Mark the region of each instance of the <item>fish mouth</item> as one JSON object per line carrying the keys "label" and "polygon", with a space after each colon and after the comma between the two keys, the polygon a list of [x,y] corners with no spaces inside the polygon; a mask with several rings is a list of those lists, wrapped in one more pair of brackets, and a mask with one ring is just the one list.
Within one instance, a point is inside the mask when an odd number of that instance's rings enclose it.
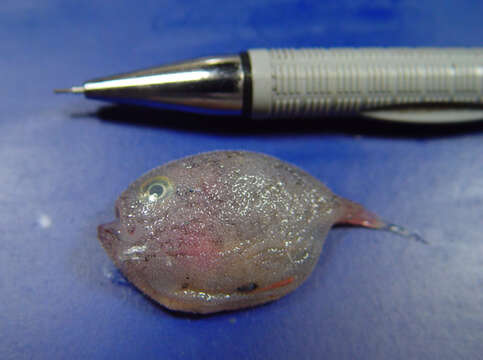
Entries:
{"label": "fish mouth", "polygon": [[111,258],[115,259],[116,250],[118,246],[117,245],[120,240],[120,223],[119,219],[109,223],[98,225],[98,238],[101,244],[105,250]]}

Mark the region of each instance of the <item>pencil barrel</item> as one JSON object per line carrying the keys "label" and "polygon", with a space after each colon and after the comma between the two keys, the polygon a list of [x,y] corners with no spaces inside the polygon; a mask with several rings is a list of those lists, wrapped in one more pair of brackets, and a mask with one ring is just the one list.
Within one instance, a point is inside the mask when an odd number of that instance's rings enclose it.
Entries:
{"label": "pencil barrel", "polygon": [[253,118],[267,118],[319,116],[332,113],[355,112],[384,108],[397,105],[452,104],[471,104],[478,105],[483,103],[483,48],[362,48],[354,49],[339,49],[259,49],[249,50],[252,72]]}

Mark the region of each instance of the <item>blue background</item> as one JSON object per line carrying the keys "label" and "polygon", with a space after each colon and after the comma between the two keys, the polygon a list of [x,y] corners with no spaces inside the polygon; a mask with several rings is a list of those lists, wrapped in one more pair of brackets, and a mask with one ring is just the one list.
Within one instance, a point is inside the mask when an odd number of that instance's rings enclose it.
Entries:
{"label": "blue background", "polygon": [[[114,107],[73,96],[53,96],[52,89],[80,84],[87,79],[193,57],[234,52],[253,47],[312,46],[481,46],[483,5],[478,1],[357,1],[148,1],[144,2],[90,1],[85,2],[8,0],[0,6],[0,358],[51,358],[277,359],[430,359],[483,358],[483,124],[441,127],[402,126],[355,119],[271,122],[253,122]],[[388,233],[355,228],[338,228],[330,231],[323,255],[310,279],[295,292],[276,302],[253,309],[203,317],[178,315],[162,309],[129,285],[116,270],[96,239],[96,225],[113,219],[113,204],[118,194],[142,173],[169,160],[212,149],[247,149],[272,154],[307,170],[339,194],[362,203],[384,217],[421,233],[432,245],[426,246]]]}

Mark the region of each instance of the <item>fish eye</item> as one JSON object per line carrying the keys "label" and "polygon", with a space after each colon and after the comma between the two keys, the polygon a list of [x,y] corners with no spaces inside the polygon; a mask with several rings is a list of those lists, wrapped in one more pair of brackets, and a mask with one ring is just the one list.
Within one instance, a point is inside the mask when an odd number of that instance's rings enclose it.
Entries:
{"label": "fish eye", "polygon": [[165,190],[164,184],[157,183],[153,183],[148,189],[148,192],[150,196],[152,195],[159,196],[157,197],[162,196],[162,195],[165,191],[164,188]]}
{"label": "fish eye", "polygon": [[172,185],[168,178],[164,177],[156,177],[150,179],[144,183],[141,187],[141,196],[146,198],[150,201],[154,202],[165,198],[170,195],[173,189]]}

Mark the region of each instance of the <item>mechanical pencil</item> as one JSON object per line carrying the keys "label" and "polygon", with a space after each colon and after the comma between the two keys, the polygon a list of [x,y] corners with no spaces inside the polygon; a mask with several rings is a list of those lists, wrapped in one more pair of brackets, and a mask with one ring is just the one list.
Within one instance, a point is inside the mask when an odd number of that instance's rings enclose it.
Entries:
{"label": "mechanical pencil", "polygon": [[328,115],[359,113],[363,115],[386,120],[425,123],[459,122],[483,119],[483,48],[338,48],[328,49],[315,48],[311,49],[252,49],[239,54],[208,57],[87,81],[83,85],[54,91],[58,93],[74,93],[83,94],[88,98],[161,107],[168,109],[219,115],[240,115],[254,119],[320,117]]}

